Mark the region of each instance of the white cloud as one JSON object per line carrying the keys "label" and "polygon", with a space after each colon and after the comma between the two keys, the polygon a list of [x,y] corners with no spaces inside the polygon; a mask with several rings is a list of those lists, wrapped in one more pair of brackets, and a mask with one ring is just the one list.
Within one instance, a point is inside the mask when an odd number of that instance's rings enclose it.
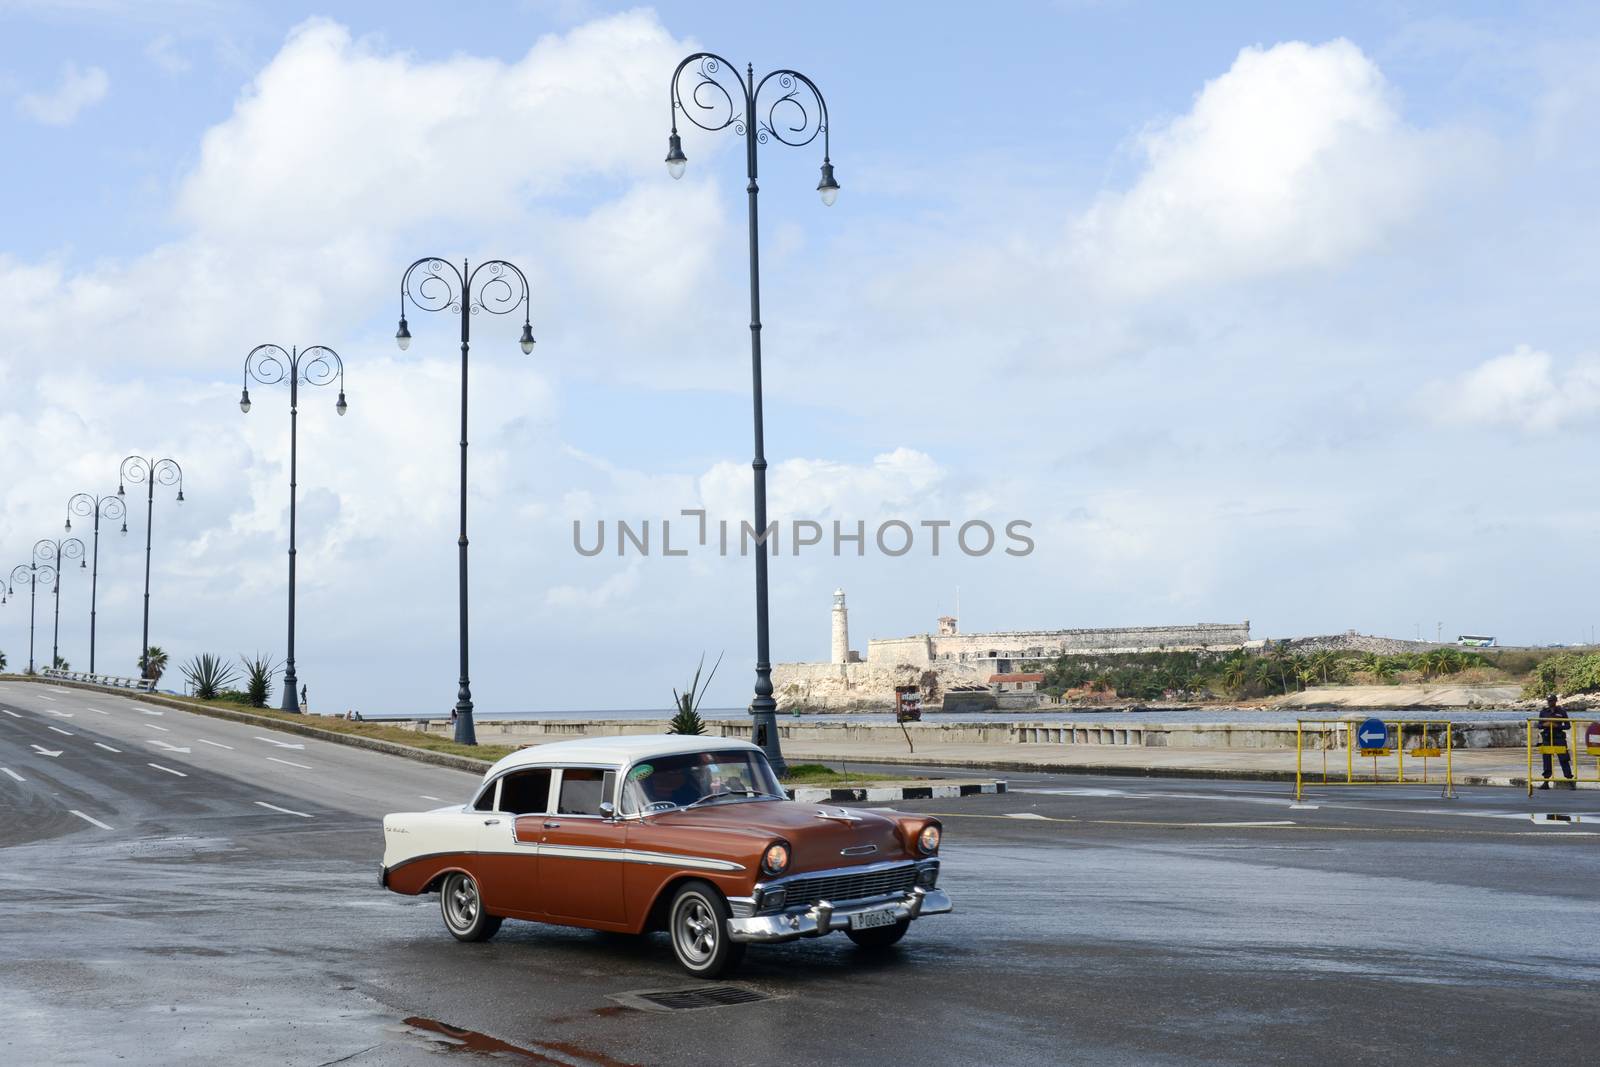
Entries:
{"label": "white cloud", "polygon": [[1137,143],[1148,164],[1131,189],[1105,195],[1074,227],[1075,251],[1091,274],[1116,290],[1140,294],[1190,282],[1220,282],[1279,271],[1333,264],[1373,246],[1411,215],[1454,147],[1450,139],[1409,128],[1398,114],[1393,92],[1376,65],[1354,44],[1342,39],[1319,45],[1296,42],[1242,49],[1229,71],[1204,85],[1188,114],[1145,131]]}
{"label": "white cloud", "polygon": [[74,122],[81,112],[105,99],[109,86],[109,77],[103,69],[93,66],[80,70],[73,62],[63,65],[60,83],[48,92],[28,93],[18,99],[17,108],[20,113],[38,123],[53,126],[66,126]]}
{"label": "white cloud", "polygon": [[1532,433],[1548,432],[1566,425],[1594,419],[1600,412],[1600,361],[1590,357],[1581,358],[1565,369],[1558,370],[1551,355],[1524,344],[1507,354],[1492,358],[1454,381],[1433,383],[1424,393],[1424,404],[1438,421],[1448,424],[1487,427],[1508,427]]}

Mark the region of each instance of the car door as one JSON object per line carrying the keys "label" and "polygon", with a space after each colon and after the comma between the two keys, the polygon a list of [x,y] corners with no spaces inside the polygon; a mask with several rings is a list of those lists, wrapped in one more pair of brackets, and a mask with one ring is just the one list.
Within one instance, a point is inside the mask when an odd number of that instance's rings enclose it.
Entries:
{"label": "car door", "polygon": [[542,912],[556,919],[601,925],[622,925],[627,920],[623,896],[625,843],[624,823],[601,815],[600,804],[615,803],[615,770],[591,767],[566,767],[557,772],[554,809],[543,821],[539,850],[539,896]]}
{"label": "car door", "polygon": [[499,915],[518,915],[538,912],[538,881],[539,875],[538,836],[544,815],[548,812],[552,773],[550,768],[517,769],[497,779],[498,791],[493,814],[484,816],[486,824],[491,818],[497,821],[491,832],[504,835],[505,843],[492,858],[486,857],[483,863],[488,879],[480,879],[485,906],[491,913]]}

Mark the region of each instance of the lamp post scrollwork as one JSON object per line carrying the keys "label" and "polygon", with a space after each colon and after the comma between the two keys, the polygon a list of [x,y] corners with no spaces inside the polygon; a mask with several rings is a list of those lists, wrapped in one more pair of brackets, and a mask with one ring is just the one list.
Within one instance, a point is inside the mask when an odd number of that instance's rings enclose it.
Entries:
{"label": "lamp post scrollwork", "polygon": [[103,496],[86,493],[77,493],[69,499],[65,530],[72,531],[71,515],[76,514],[81,517],[93,517],[91,585],[91,612],[89,673],[96,673],[97,591],[98,563],[98,547],[101,517],[114,521],[121,520],[121,534],[125,536],[127,532],[125,503],[115,495]]}
{"label": "lamp post scrollwork", "polygon": [[182,468],[175,460],[168,458],[155,459],[132,455],[123,460],[119,469],[118,498],[126,498],[125,487],[126,482],[147,484],[146,559],[144,573],[143,615],[141,648],[138,659],[142,677],[148,677],[147,655],[149,646],[150,589],[154,490],[157,484],[177,486],[176,503],[181,505],[184,501]]}
{"label": "lamp post scrollwork", "polygon": [[459,675],[453,739],[460,744],[476,745],[469,672],[467,491],[468,407],[468,380],[471,319],[482,311],[502,316],[521,308],[525,315],[519,344],[524,354],[531,354],[535,344],[529,315],[530,291],[526,276],[515,265],[503,260],[487,260],[472,269],[466,260],[459,271],[446,259],[430,256],[416,260],[403,273],[400,289],[400,318],[395,340],[402,351],[409,349],[411,338],[406,312],[408,305],[429,312],[449,311],[459,317],[461,370],[460,385],[458,587]]}
{"label": "lamp post scrollwork", "polygon": [[[674,180],[683,176],[687,162],[677,124],[680,113],[696,127],[713,132],[729,129],[746,140],[751,356],[754,427],[753,489],[755,529],[763,534],[767,527],[766,468],[764,452],[758,223],[758,145],[772,141],[800,148],[822,138],[823,158],[817,190],[825,206],[835,203],[839,190],[830,156],[830,121],[826,101],[813,80],[798,71],[783,69],[770,72],[757,81],[749,64],[742,79],[733,64],[713,53],[699,51],[683,59],[672,74],[669,93],[671,127],[665,164]],[[777,731],[772,682],[769,631],[767,551],[764,541],[755,554],[755,578],[757,655],[754,697],[749,707],[753,736],[780,775],[785,769]]]}
{"label": "lamp post scrollwork", "polygon": [[268,387],[288,381],[290,420],[290,523],[289,527],[287,652],[283,685],[282,711],[298,713],[295,650],[296,602],[297,451],[298,391],[300,385],[325,386],[338,380],[338,395],[334,410],[342,417],[348,408],[344,390],[344,371],[342,360],[333,349],[318,345],[302,350],[292,347],[288,351],[275,344],[262,344],[248,352],[244,364],[244,384],[239,403],[240,410],[247,415],[252,406],[248,387],[251,380]]}

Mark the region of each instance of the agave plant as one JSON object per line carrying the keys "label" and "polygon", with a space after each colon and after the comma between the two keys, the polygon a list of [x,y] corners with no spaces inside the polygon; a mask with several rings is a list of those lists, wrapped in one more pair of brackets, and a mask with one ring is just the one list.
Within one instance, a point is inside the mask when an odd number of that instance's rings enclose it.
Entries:
{"label": "agave plant", "polygon": [[195,656],[182,667],[182,672],[194,695],[204,700],[212,700],[237,680],[237,676],[233,668],[220,657],[210,653],[204,653]]}
{"label": "agave plant", "polygon": [[720,663],[721,655],[713,666],[711,673],[706,678],[703,686],[700,681],[704,660],[703,653],[697,670],[686,692],[680,694],[674,687],[675,714],[669,722],[667,732],[671,734],[699,736],[705,734],[705,725],[698,712],[699,707]]}
{"label": "agave plant", "polygon": [[279,669],[279,665],[274,663],[269,655],[258,653],[251,657],[241,654],[240,659],[245,671],[246,694],[251,706],[260,708],[267,706],[271,697],[272,679]]}

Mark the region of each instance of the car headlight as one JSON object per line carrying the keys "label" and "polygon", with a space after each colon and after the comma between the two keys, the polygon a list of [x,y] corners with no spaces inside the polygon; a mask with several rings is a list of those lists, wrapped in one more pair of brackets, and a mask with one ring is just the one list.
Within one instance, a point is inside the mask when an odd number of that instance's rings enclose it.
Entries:
{"label": "car headlight", "polygon": [[931,824],[923,828],[918,838],[918,846],[923,853],[931,855],[937,852],[941,841],[941,830],[939,826]]}
{"label": "car headlight", "polygon": [[761,862],[761,867],[764,872],[774,876],[779,875],[789,866],[790,854],[788,845],[779,841],[769,846],[764,853]]}

